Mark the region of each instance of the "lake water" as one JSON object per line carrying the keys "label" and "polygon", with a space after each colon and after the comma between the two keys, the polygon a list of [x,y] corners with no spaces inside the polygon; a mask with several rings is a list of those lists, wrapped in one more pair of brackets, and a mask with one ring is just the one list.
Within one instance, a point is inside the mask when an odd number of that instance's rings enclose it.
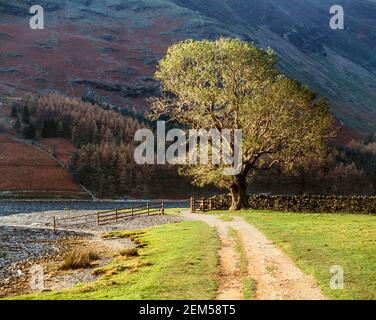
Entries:
{"label": "lake water", "polygon": [[[115,201],[114,202],[108,201],[38,201],[0,201],[0,216],[5,215],[21,213],[41,212],[63,210],[104,210],[121,209],[130,208],[130,207],[144,204],[149,201],[142,201]],[[165,201],[165,208],[185,208],[189,207],[189,200],[185,201]],[[150,202],[160,202],[160,200],[150,200]]]}

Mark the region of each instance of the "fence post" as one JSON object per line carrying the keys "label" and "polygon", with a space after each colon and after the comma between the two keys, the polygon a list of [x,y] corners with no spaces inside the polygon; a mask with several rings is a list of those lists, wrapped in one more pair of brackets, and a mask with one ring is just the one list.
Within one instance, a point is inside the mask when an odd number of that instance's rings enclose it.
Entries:
{"label": "fence post", "polygon": [[193,197],[191,197],[191,213],[195,213],[195,198]]}
{"label": "fence post", "polygon": [[100,225],[99,212],[98,214],[97,212],[97,226],[101,226]]}
{"label": "fence post", "polygon": [[56,231],[56,218],[54,215],[53,220],[53,229],[55,233]]}
{"label": "fence post", "polygon": [[161,204],[161,215],[164,215],[165,213],[165,205],[163,201]]}
{"label": "fence post", "polygon": [[202,198],[202,212],[206,212],[206,199],[204,198]]}

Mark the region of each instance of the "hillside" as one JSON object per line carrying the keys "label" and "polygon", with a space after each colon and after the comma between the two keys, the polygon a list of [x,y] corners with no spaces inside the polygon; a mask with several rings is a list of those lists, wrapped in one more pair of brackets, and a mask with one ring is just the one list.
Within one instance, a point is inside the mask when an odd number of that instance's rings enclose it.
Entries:
{"label": "hillside", "polygon": [[196,188],[192,187],[186,179],[179,177],[177,169],[171,165],[154,166],[150,165],[140,166],[134,162],[134,135],[137,130],[145,125],[133,117],[122,115],[119,111],[109,110],[101,106],[55,94],[40,96],[26,96],[22,99],[0,101],[0,173],[5,178],[0,183],[0,198],[90,198],[94,196],[103,199],[133,198],[137,199],[154,198],[186,199],[189,195],[197,192]]}
{"label": "hillside", "polygon": [[84,96],[95,101],[112,103],[136,112],[142,112],[148,107],[145,98],[158,93],[158,86],[152,79],[156,63],[164,54],[167,47],[176,41],[189,38],[215,38],[219,36],[237,36],[254,41],[264,47],[271,46],[283,58],[279,65],[285,72],[331,98],[337,118],[345,124],[361,132],[367,132],[376,130],[376,53],[375,49],[376,41],[376,2],[368,0],[352,0],[335,2],[344,5],[346,16],[346,30],[334,31],[329,28],[329,11],[332,1],[326,0],[149,0],[39,0],[46,10],[46,29],[42,31],[33,31],[28,28],[28,10],[30,6],[28,1],[14,1],[0,0],[0,56],[2,62],[0,68],[0,91],[9,94],[17,94],[24,91],[43,92],[52,90],[78,97]]}
{"label": "hillside", "polygon": [[[0,199],[81,199],[88,200],[92,198],[80,185],[76,183],[67,168],[67,164],[71,156],[77,149],[68,141],[64,139],[44,139],[38,143],[22,139],[22,135],[13,128],[15,120],[10,117],[11,109],[9,106],[12,101],[0,101]],[[50,152],[55,149],[55,156]]]}
{"label": "hillside", "polygon": [[12,199],[23,198],[34,198],[38,199],[51,198],[58,198],[67,199],[71,198],[78,199],[90,199],[84,190],[74,182],[70,174],[46,153],[36,148],[8,137],[0,135],[0,147],[1,151],[0,158],[0,175],[2,178],[0,182],[0,198],[7,198]]}

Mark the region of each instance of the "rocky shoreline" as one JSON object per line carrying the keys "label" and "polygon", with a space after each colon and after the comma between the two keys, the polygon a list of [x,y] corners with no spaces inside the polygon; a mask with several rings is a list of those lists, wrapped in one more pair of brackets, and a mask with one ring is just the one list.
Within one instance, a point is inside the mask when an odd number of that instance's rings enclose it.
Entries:
{"label": "rocky shoreline", "polygon": [[58,254],[62,249],[62,244],[64,240],[84,237],[83,233],[64,231],[60,231],[54,232],[48,229],[40,229],[11,226],[0,226],[0,280],[14,274],[18,264],[23,264],[24,262],[38,259],[52,255]]}
{"label": "rocky shoreline", "polygon": [[0,216],[0,298],[10,294],[21,293],[25,292],[30,276],[30,270],[32,266],[38,264],[47,265],[54,261],[61,260],[64,254],[73,247],[75,242],[89,243],[94,238],[99,239],[101,234],[109,231],[120,230],[129,230],[142,229],[163,224],[179,222],[181,218],[167,215],[161,216],[153,216],[137,217],[124,220],[117,224],[98,227],[91,224],[80,226],[80,229],[60,230],[53,231],[53,217],[63,218],[92,213],[95,211],[69,210],[71,211],[56,211],[12,214],[13,215]]}
{"label": "rocky shoreline", "polygon": [[10,226],[0,226],[0,298],[8,295],[26,292],[30,287],[29,282],[31,268],[37,265],[43,266],[54,261],[61,260],[64,255],[72,246],[72,242],[86,239],[92,235],[78,232],[64,231],[53,232],[52,230]]}

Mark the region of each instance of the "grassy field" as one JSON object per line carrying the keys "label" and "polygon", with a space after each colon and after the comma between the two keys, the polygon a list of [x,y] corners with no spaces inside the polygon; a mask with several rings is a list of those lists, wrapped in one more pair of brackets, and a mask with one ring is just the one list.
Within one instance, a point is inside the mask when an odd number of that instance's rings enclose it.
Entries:
{"label": "grassy field", "polygon": [[136,299],[149,300],[160,299],[214,299],[217,292],[218,286],[218,256],[219,240],[215,229],[211,228],[204,223],[186,221],[181,223],[160,226],[133,233],[119,232],[107,235],[111,236],[130,237],[139,243],[138,256],[128,257],[120,255],[104,268],[93,270],[94,273],[101,275],[100,281],[90,284],[80,285],[72,289],[59,292],[49,292],[17,297],[19,299],[121,299],[131,300]]}
{"label": "grassy field", "polygon": [[[264,232],[270,239],[276,242],[295,262],[303,271],[314,276],[317,280],[326,296],[333,299],[376,299],[376,216],[342,214],[316,214],[284,213],[260,211],[240,211],[237,215],[241,216]],[[336,264],[343,267],[345,273],[344,282],[345,288],[334,290],[330,288],[330,280],[332,276],[329,269]],[[229,214],[224,211],[219,214]]]}

